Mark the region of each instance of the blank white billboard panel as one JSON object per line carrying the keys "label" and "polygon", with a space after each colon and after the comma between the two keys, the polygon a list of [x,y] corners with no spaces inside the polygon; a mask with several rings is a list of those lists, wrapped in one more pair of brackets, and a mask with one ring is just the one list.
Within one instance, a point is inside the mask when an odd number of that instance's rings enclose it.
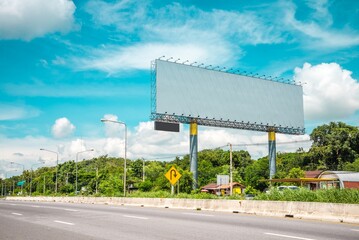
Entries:
{"label": "blank white billboard panel", "polygon": [[254,125],[281,127],[287,129],[299,129],[304,132],[303,95],[302,86],[284,83],[219,71],[211,70],[203,68],[161,60],[156,60],[156,73],[155,110],[156,114],[175,116],[182,116],[197,119],[204,119],[235,123],[242,122]]}

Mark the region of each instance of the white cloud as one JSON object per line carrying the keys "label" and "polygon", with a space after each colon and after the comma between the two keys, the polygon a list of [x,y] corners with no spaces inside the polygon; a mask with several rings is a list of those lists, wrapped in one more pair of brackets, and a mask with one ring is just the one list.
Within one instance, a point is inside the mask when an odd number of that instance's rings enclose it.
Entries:
{"label": "white cloud", "polygon": [[218,10],[204,11],[195,7],[185,7],[177,3],[170,4],[158,9],[148,5],[145,1],[119,1],[115,3],[108,3],[96,0],[89,3],[86,9],[93,17],[94,22],[100,26],[114,26],[121,32],[130,32],[139,39],[139,43],[119,47],[102,45],[102,49],[90,49],[87,58],[73,58],[74,65],[77,69],[84,70],[92,69],[107,72],[111,74],[121,70],[144,69],[149,69],[151,60],[163,56],[179,58],[183,61],[201,61],[210,64],[227,65],[240,59],[243,54],[240,44],[251,45],[277,43],[285,41],[282,34],[277,28],[263,23],[268,21],[253,11],[239,12]]}
{"label": "white cloud", "polygon": [[[131,47],[113,47],[105,50],[95,51],[90,59],[74,59],[78,68],[83,70],[90,69],[98,70],[110,73],[115,73],[121,70],[142,69],[150,69],[150,61],[162,56],[174,56],[181,59],[182,62],[189,60],[190,62],[197,61],[207,62],[219,65],[227,63],[234,57],[231,51],[226,47],[226,43],[213,45],[204,42],[203,44],[197,43],[148,43],[130,46]],[[217,54],[212,54],[214,52]]]}
{"label": "white cloud", "polygon": [[[106,138],[105,143],[103,146],[103,151],[107,154],[111,156],[124,158],[125,150],[125,140],[123,139],[117,138],[113,138],[109,137],[111,138]],[[127,158],[130,156],[129,152],[126,152]]]}
{"label": "white cloud", "polygon": [[78,152],[86,150],[86,145],[84,140],[82,139],[78,139],[71,141],[69,148],[70,155],[71,153],[72,155],[77,153]]}
{"label": "white cloud", "polygon": [[[312,2],[312,3],[308,5],[316,10],[314,16],[310,20],[304,21],[297,20],[295,16],[296,14],[296,6],[290,2],[282,2],[281,8],[285,9],[284,15],[282,20],[287,27],[287,30],[292,32],[296,31],[306,36],[304,40],[302,40],[306,45],[307,48],[344,48],[359,45],[359,35],[353,31],[346,29],[345,30],[341,29],[336,30],[331,28],[332,22],[330,13],[328,11],[328,6],[327,1]],[[295,32],[293,35],[296,36]]]}
{"label": "white cloud", "polygon": [[[159,131],[155,131],[153,128],[153,122],[141,122],[132,135],[129,146],[130,156],[137,158],[154,159],[157,157],[163,157],[172,156],[171,160],[177,155],[189,154],[189,131],[181,125],[181,129],[180,133],[175,133]],[[198,144],[199,150],[216,148],[230,143],[235,145],[239,144],[243,146],[234,147],[235,150],[248,150],[253,158],[258,158],[268,154],[267,137],[268,139],[267,133],[230,129],[204,127],[200,126],[198,134]],[[277,150],[283,152],[294,151],[301,147],[307,150],[310,146],[310,142],[306,143],[301,142],[289,144],[281,145],[280,142],[290,142],[310,139],[308,135],[298,136],[277,134],[277,141],[278,143]],[[253,142],[260,145],[246,146],[244,144],[252,144]]]}
{"label": "white cloud", "polygon": [[349,117],[357,111],[359,110],[359,82],[351,77],[352,72],[341,68],[341,66],[336,63],[324,63],[313,66],[308,63],[305,63],[302,68],[296,68],[294,77],[295,81],[305,83],[303,86],[304,96],[304,100],[305,118],[309,120],[337,120]]}
{"label": "white cloud", "polygon": [[122,121],[119,121],[117,116],[112,114],[105,114],[103,118],[108,120],[115,121],[115,122],[104,122],[105,127],[105,131],[106,137],[111,138],[117,138],[121,136],[125,137],[124,136],[124,131],[125,129],[123,124],[116,123],[114,123],[118,121],[120,122]]}
{"label": "white cloud", "polygon": [[[144,86],[132,85],[134,86],[120,86],[117,84],[99,84],[97,83],[93,84],[89,83],[85,84],[79,84],[75,89],[73,84],[45,84],[41,82],[35,82],[31,83],[11,83],[2,85],[4,91],[11,96],[46,97],[55,97],[59,98],[74,97],[96,97],[131,96],[140,97],[147,96],[149,90]],[[28,106],[26,109],[27,116],[36,116],[35,113],[39,114],[39,111],[35,109]],[[14,108],[12,111],[8,111],[0,114],[1,118],[1,114],[5,115],[15,114],[15,110]],[[20,105],[18,108],[25,108]],[[6,104],[9,105],[13,105],[15,104]],[[16,112],[21,110],[19,109]],[[20,104],[15,105],[16,106]]]}
{"label": "white cloud", "polygon": [[[77,153],[88,149],[94,148],[95,152],[85,152],[80,155],[78,159],[87,159],[103,155],[107,155],[117,157],[124,157],[124,138],[119,137],[97,138],[66,140],[29,136],[22,138],[8,138],[2,135],[2,140],[0,146],[2,153],[0,160],[0,178],[6,171],[11,170],[10,161],[14,161],[25,165],[25,169],[30,169],[31,165],[37,163],[39,159],[44,160],[46,166],[55,166],[56,162],[56,154],[38,150],[43,148],[59,152],[59,163],[71,160],[75,160]],[[158,131],[153,130],[153,122],[141,122],[134,130],[129,132],[128,141],[127,158],[132,159],[143,158],[147,160],[161,159],[162,160],[172,160],[177,156],[181,156],[189,153],[189,130],[181,124],[181,131],[177,133]],[[229,129],[203,127],[199,127],[198,142],[199,150],[206,149],[210,149],[225,145],[229,142],[233,144],[241,144],[241,146],[234,146],[234,150],[248,150],[251,155],[254,159],[268,155],[267,137],[267,133]],[[294,151],[301,147],[307,150],[310,146],[310,142],[306,143],[297,143],[281,145],[280,142],[288,142],[309,139],[309,135],[297,136],[277,134],[277,151],[285,152]],[[253,142],[260,145],[245,146],[242,144],[252,144]],[[21,152],[21,154],[15,154]]]}
{"label": "white cloud", "polygon": [[330,26],[333,22],[333,18],[329,10],[330,2],[329,4],[328,0],[310,0],[305,2],[308,6],[314,10],[314,13],[312,14],[313,18],[314,19],[320,22],[323,22],[326,26]]}
{"label": "white cloud", "polygon": [[21,0],[0,0],[0,39],[15,39],[30,40],[34,38],[43,36],[48,33],[60,32],[64,33],[70,31],[74,25],[74,14],[76,7],[73,1],[65,0],[29,0],[25,1]]}
{"label": "white cloud", "polygon": [[[212,9],[208,10],[203,10],[194,6],[185,6],[178,3],[172,3],[156,8],[147,1],[135,1],[121,0],[114,3],[98,0],[92,0],[84,8],[91,16],[96,27],[110,26],[118,30],[118,34],[111,34],[111,38],[121,42],[121,46],[100,44],[100,47],[87,49],[86,57],[75,57],[70,60],[71,66],[79,70],[97,70],[112,74],[135,69],[147,70],[151,60],[163,56],[178,58],[182,60],[199,61],[214,65],[230,66],[239,61],[245,53],[242,49],[243,46],[251,45],[284,43],[289,44],[298,42],[306,48],[316,49],[324,47],[328,50],[359,45],[359,35],[347,26],[342,28],[333,29],[333,18],[329,9],[330,4],[327,0],[311,1],[305,2],[311,10],[300,19],[296,18],[298,11],[296,5],[289,1],[279,1],[275,3],[266,3],[259,6],[254,5],[241,11]],[[130,34],[132,39],[127,39]]]}
{"label": "white cloud", "polygon": [[75,128],[75,127],[67,118],[63,117],[56,120],[54,125],[52,127],[52,133],[55,138],[64,138],[69,136],[74,132]]}
{"label": "white cloud", "polygon": [[11,103],[0,103],[0,110],[1,108],[0,115],[0,120],[10,120],[25,119],[35,117],[39,115],[40,111],[32,106],[28,106],[23,104]]}

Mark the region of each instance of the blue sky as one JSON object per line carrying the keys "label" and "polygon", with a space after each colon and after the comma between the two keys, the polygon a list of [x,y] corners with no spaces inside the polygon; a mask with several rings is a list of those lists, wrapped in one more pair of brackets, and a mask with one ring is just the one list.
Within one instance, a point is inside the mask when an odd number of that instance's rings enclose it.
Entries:
{"label": "blue sky", "polygon": [[[149,121],[150,109],[150,61],[164,55],[170,57],[241,69],[247,71],[293,79],[304,83],[305,122],[308,134],[316,125],[338,120],[359,126],[359,1],[352,0],[338,1],[333,0],[301,1],[142,1],[101,1],[33,0],[24,2],[19,0],[0,0],[0,145],[2,154],[0,160],[4,162],[15,160],[24,163],[28,166],[39,158],[52,158],[37,150],[42,147],[59,150],[64,161],[71,158],[77,151],[92,147],[97,148],[95,154],[121,155],[124,151],[118,147],[124,140],[118,137],[124,130],[119,126],[104,126],[99,120],[105,116],[127,122],[129,129],[129,156],[150,158],[162,154],[186,153],[188,147],[186,130],[177,135],[153,132]],[[259,133],[208,128],[203,128],[200,138],[200,148],[222,145],[230,141],[239,143],[265,141],[266,137]],[[265,150],[254,150],[253,155],[267,154]],[[282,140],[292,139],[292,136],[280,136]]]}

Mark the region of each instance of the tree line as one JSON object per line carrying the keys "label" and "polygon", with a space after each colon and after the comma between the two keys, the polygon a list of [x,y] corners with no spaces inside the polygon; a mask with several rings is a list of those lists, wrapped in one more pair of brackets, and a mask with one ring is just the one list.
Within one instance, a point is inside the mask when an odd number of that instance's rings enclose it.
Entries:
{"label": "tree line", "polygon": [[[338,170],[359,171],[359,128],[340,122],[332,122],[315,128],[310,135],[312,142],[311,147],[307,152],[300,148],[296,152],[286,153],[277,152],[277,170],[275,178],[292,178],[304,176],[304,171],[313,170]],[[84,194],[82,195],[123,196],[124,159],[112,157],[106,155],[77,163],[77,182],[79,193],[76,193],[76,165],[74,159],[58,165],[58,194],[67,195]],[[177,186],[180,192],[192,193],[192,175],[189,170],[190,164],[189,154],[182,157],[177,157],[170,161],[163,161],[157,160],[147,161],[143,159],[127,160],[127,184],[130,190],[137,189],[144,192],[151,191],[170,190],[170,184],[164,175],[173,164],[182,175]],[[248,190],[263,191],[269,184],[264,180],[269,178],[269,162],[267,156],[256,160],[252,159],[248,151],[233,151],[233,181],[243,183]],[[41,195],[51,195],[55,194],[56,167],[42,167],[35,171],[27,170],[20,175],[2,181],[2,190],[5,183],[7,193],[18,194],[21,190],[20,186],[13,189],[14,183],[25,179],[26,183],[23,187],[24,194]],[[216,175],[229,175],[229,151],[221,149],[209,149],[198,152],[198,185],[203,186],[216,180]]]}

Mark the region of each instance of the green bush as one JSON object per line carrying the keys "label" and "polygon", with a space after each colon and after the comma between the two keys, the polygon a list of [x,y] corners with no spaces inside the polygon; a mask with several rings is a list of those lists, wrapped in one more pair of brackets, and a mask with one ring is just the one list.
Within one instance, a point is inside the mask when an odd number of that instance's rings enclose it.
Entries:
{"label": "green bush", "polygon": [[254,200],[259,200],[282,201],[291,201],[314,202],[340,203],[359,204],[359,189],[337,189],[321,190],[313,191],[306,189],[302,188],[299,190],[288,190],[288,189],[281,191],[276,190],[278,189],[271,189],[269,193],[262,193],[256,196]]}
{"label": "green bush", "polygon": [[145,181],[140,183],[139,185],[139,189],[143,192],[147,192],[151,190],[153,186],[152,182],[148,180]]}

